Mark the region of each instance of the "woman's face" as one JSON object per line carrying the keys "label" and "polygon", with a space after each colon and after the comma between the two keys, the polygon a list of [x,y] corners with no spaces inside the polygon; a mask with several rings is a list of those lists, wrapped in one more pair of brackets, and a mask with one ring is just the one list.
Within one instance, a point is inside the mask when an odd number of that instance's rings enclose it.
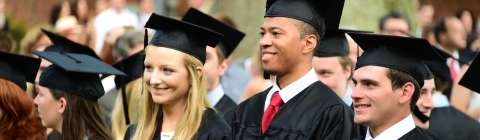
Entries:
{"label": "woman's face", "polygon": [[64,117],[60,114],[64,112],[61,110],[62,104],[60,100],[55,100],[52,95],[49,89],[45,87],[39,86],[38,89],[38,93],[34,100],[34,102],[37,106],[40,118],[41,118],[42,124],[44,126],[50,128],[57,128],[61,123]]}
{"label": "woman's face", "polygon": [[77,4],[77,14],[82,17],[85,18],[88,16],[88,9],[87,5],[86,0],[79,0]]}
{"label": "woman's face", "polygon": [[148,46],[146,50],[146,54],[144,63],[145,67],[144,72],[144,78],[145,82],[154,102],[160,104],[171,104],[181,102],[185,102],[190,85],[190,77],[188,71],[185,66],[184,57],[185,54],[181,52],[176,50],[163,47]]}
{"label": "woman's face", "polygon": [[59,18],[64,17],[71,15],[71,11],[69,2],[66,1],[62,3],[62,7],[59,15]]}
{"label": "woman's face", "polygon": [[461,20],[464,26],[466,31],[469,32],[471,32],[473,23],[473,21],[472,21],[470,12],[466,11],[464,11],[461,16],[460,20]]}

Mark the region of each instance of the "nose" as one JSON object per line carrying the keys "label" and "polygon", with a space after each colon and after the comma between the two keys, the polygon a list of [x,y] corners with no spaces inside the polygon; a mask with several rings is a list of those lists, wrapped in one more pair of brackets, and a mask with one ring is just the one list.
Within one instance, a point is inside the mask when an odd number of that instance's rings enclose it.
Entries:
{"label": "nose", "polygon": [[272,45],[272,42],[268,34],[266,34],[260,39],[259,44],[261,48],[265,48]]}
{"label": "nose", "polygon": [[427,96],[422,103],[422,107],[423,106],[427,109],[433,109],[434,107],[434,103],[432,97],[433,96]]}
{"label": "nose", "polygon": [[364,95],[359,87],[355,86],[354,85],[353,90],[351,96],[352,99],[355,100],[361,99],[364,98]]}
{"label": "nose", "polygon": [[38,70],[37,73],[35,80],[35,83],[33,83],[37,86],[39,83],[39,78],[42,72],[43,71]]}
{"label": "nose", "polygon": [[151,85],[157,85],[161,83],[162,82],[161,78],[161,74],[159,72],[155,71],[151,73],[151,76],[149,82]]}
{"label": "nose", "polygon": [[38,104],[39,100],[38,102],[39,98],[38,100],[39,96],[38,94],[37,94],[34,99],[34,104],[37,105],[38,105]]}

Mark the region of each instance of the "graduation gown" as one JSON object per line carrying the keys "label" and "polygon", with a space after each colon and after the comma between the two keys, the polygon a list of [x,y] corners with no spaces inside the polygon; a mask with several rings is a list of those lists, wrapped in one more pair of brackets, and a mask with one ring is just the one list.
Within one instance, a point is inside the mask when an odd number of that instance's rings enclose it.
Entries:
{"label": "graduation gown", "polygon": [[445,140],[480,140],[480,123],[458,110],[451,106],[447,106],[449,107],[434,108],[430,116],[430,125],[428,131],[440,137]]}
{"label": "graduation gown", "polygon": [[322,140],[332,139],[339,140],[349,140],[359,136],[358,131],[354,131],[353,113],[351,110],[338,95],[327,86],[318,80],[307,87],[283,105],[274,117],[265,133],[261,133],[261,123],[264,112],[265,101],[268,93],[271,87],[264,91],[255,95],[238,105],[229,121],[229,123],[232,128],[232,135],[231,139],[237,140],[270,139],[281,140],[285,139],[292,140],[303,140],[307,139]]}
{"label": "graduation gown", "polygon": [[232,113],[234,109],[237,105],[231,98],[226,95],[224,95],[220,100],[214,107],[219,113],[222,117],[232,116],[230,114]]}
{"label": "graduation gown", "polygon": [[[433,140],[427,133],[427,132],[418,127],[416,127],[410,131],[402,136],[397,140]],[[356,140],[365,140],[366,135],[365,137],[365,135],[360,138],[353,139]]]}
{"label": "graduation gown", "polygon": [[[204,112],[203,117],[200,128],[198,130],[194,138],[194,140],[228,140],[228,136],[230,135],[230,128],[226,122],[212,109],[206,109]],[[130,125],[127,130],[124,139],[125,140],[130,140],[131,138],[134,134],[136,130],[136,124]],[[160,119],[153,137],[153,140],[160,140],[160,135],[162,122],[162,118],[160,116],[159,120]]]}

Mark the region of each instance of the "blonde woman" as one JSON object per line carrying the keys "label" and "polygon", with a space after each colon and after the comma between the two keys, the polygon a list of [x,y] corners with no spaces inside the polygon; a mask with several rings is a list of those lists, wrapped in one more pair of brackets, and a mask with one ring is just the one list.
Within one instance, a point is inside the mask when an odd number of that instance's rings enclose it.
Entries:
{"label": "blonde woman", "polygon": [[230,129],[228,125],[212,108],[208,101],[207,96],[203,73],[203,65],[206,59],[206,46],[216,46],[221,40],[223,35],[190,23],[173,19],[155,14],[152,15],[144,27],[155,29],[156,32],[149,44],[145,49],[144,71],[143,78],[145,82],[145,88],[139,108],[138,123],[128,128],[124,139],[141,140],[160,139],[165,140],[188,140],[192,139],[203,140],[207,140],[227,139],[230,134]]}
{"label": "blonde woman", "polygon": [[123,139],[128,126],[132,122],[136,122],[138,110],[137,106],[141,98],[142,88],[143,81],[141,77],[143,73],[143,53],[137,53],[120,61],[112,66],[124,72],[128,76],[115,76],[115,84],[118,91],[119,91],[115,103],[111,116],[112,116],[111,123],[112,133],[117,140]]}

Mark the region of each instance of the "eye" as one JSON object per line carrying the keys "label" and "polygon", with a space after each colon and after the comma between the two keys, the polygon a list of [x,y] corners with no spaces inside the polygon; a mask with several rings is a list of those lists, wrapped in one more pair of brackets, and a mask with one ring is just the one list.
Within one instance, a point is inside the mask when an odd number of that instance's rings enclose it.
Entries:
{"label": "eye", "polygon": [[366,82],[364,85],[369,88],[371,88],[375,86],[376,86],[376,85],[370,82]]}
{"label": "eye", "polygon": [[275,32],[271,33],[275,36],[277,36],[281,34],[278,32],[273,31]]}
{"label": "eye", "polygon": [[260,34],[262,38],[265,34],[265,32],[261,32],[258,34]]}
{"label": "eye", "polygon": [[320,75],[325,76],[329,76],[331,73],[332,72],[322,71],[321,70]]}
{"label": "eye", "polygon": [[164,68],[163,71],[165,74],[170,74],[174,71],[173,70],[168,68]]}
{"label": "eye", "polygon": [[146,71],[151,71],[152,69],[152,67],[148,65],[144,65],[146,66],[144,67]]}

